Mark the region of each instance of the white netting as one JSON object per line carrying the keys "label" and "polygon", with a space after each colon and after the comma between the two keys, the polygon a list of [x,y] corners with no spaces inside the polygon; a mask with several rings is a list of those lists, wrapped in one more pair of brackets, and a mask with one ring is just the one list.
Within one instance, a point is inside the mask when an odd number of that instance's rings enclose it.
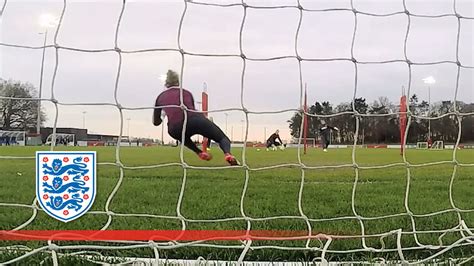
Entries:
{"label": "white netting", "polygon": [[[54,38],[54,44],[45,47],[55,49],[55,64],[51,87],[51,98],[39,99],[51,102],[56,108],[53,131],[53,139],[55,138],[58,119],[58,105],[67,105],[55,99],[55,83],[59,65],[59,50],[65,50],[88,53],[116,52],[118,62],[114,93],[115,103],[78,103],[74,105],[111,105],[116,107],[120,114],[120,124],[119,141],[123,135],[124,119],[123,110],[153,110],[153,106],[134,108],[124,107],[117,98],[117,93],[121,72],[123,54],[150,52],[175,52],[181,54],[181,85],[186,77],[182,75],[187,56],[220,57],[232,57],[241,58],[243,64],[240,87],[241,107],[208,111],[213,112],[240,111],[245,114],[245,144],[247,140],[249,127],[249,114],[274,114],[292,111],[298,112],[303,116],[303,90],[302,61],[328,62],[333,61],[352,62],[355,70],[353,92],[352,111],[328,115],[310,115],[320,117],[332,117],[344,115],[353,115],[356,123],[354,144],[352,148],[352,163],[342,165],[308,166],[303,163],[301,155],[301,145],[298,145],[298,164],[289,163],[259,168],[251,168],[247,163],[246,146],[244,144],[240,169],[245,172],[245,182],[241,195],[240,208],[241,216],[232,218],[209,220],[193,220],[182,216],[182,205],[188,170],[197,169],[213,171],[232,167],[201,167],[189,165],[184,158],[184,146],[180,150],[180,162],[156,165],[136,166],[127,166],[122,163],[120,153],[120,140],[115,149],[115,163],[99,162],[99,165],[109,165],[116,166],[120,172],[118,181],[108,197],[104,211],[96,211],[95,214],[107,215],[108,219],[101,229],[106,230],[111,224],[114,217],[148,217],[170,219],[177,219],[181,222],[183,231],[191,221],[208,223],[228,221],[245,221],[247,225],[246,231],[250,232],[253,222],[275,220],[284,218],[304,221],[307,225],[308,236],[299,238],[307,240],[305,247],[265,246],[252,245],[252,241],[245,241],[238,245],[211,244],[199,242],[131,242],[126,246],[118,246],[107,242],[100,245],[58,245],[49,241],[48,245],[34,249],[23,246],[5,247],[1,249],[22,250],[25,254],[4,263],[20,262],[27,257],[42,252],[50,252],[54,264],[58,264],[58,257],[63,255],[67,251],[82,250],[68,255],[96,254],[97,250],[108,250],[150,248],[158,261],[160,250],[167,250],[187,246],[210,247],[218,249],[237,249],[242,251],[238,261],[243,261],[249,250],[275,249],[286,250],[302,250],[318,252],[320,261],[326,261],[329,254],[365,252],[377,254],[384,252],[396,252],[401,262],[406,264],[405,253],[420,250],[429,250],[434,251],[427,256],[419,258],[418,262],[429,261],[456,247],[467,246],[471,248],[474,244],[473,228],[469,228],[463,219],[464,214],[473,213],[474,209],[460,209],[453,199],[453,182],[460,167],[473,167],[474,164],[459,163],[456,156],[461,134],[462,118],[474,113],[459,113],[456,103],[460,72],[462,68],[474,69],[474,66],[463,65],[459,59],[459,47],[461,20],[474,20],[459,14],[455,0],[452,13],[437,15],[423,15],[411,13],[403,0],[404,9],[396,12],[383,14],[369,13],[358,10],[352,0],[350,8],[308,9],[297,1],[297,5],[273,6],[253,6],[243,2],[236,4],[214,4],[185,0],[178,31],[178,46],[166,49],[122,50],[118,44],[122,17],[127,7],[126,0],[122,2],[121,12],[117,19],[115,35],[115,47],[107,49],[85,49],[64,46],[58,43],[58,35],[68,4],[64,0],[60,19]],[[451,160],[416,164],[410,163],[404,152],[403,162],[376,166],[359,166],[356,154],[356,146],[359,134],[359,126],[361,118],[370,116],[387,117],[394,114],[362,114],[357,111],[354,104],[358,87],[358,67],[362,64],[383,64],[396,62],[405,63],[409,70],[408,91],[409,96],[412,82],[412,66],[421,65],[451,64],[457,66],[457,78],[455,86],[454,110],[441,116],[428,118],[415,116],[408,110],[408,126],[406,130],[405,139],[410,129],[411,118],[433,120],[448,116],[456,117],[459,127],[459,132]],[[112,200],[121,186],[124,176],[124,171],[150,168],[159,169],[168,166],[181,166],[184,174],[176,208],[177,216],[163,216],[147,214],[115,213],[111,205]],[[272,61],[282,59],[293,59],[298,62],[301,109],[257,112],[247,109],[244,100],[246,68],[247,61]],[[241,7],[243,11],[239,36],[239,54],[201,54],[188,52],[183,49],[181,38],[183,23],[189,5],[200,5],[224,8],[233,7]],[[246,17],[248,9],[264,9],[269,10],[282,8],[299,10],[299,21],[296,27],[294,54],[269,58],[249,58],[242,47],[242,35],[245,30]],[[255,218],[248,215],[244,204],[251,172],[285,167],[297,168],[301,170],[301,181],[298,196],[298,204],[299,216],[278,216]],[[351,58],[302,58],[298,50],[299,33],[303,17],[308,12],[330,12],[352,12],[354,19],[354,26],[351,45]],[[354,175],[351,204],[353,216],[326,219],[315,219],[307,216],[303,210],[302,198],[306,171],[317,169],[336,169],[345,167],[353,167]],[[361,170],[380,169],[388,169],[393,167],[405,167],[406,173],[405,212],[375,217],[364,217],[359,214],[355,204],[355,195]],[[407,24],[404,45],[404,59],[381,61],[360,61],[354,55],[354,48],[358,27],[358,18],[362,16],[387,17],[406,14]],[[414,62],[407,57],[407,41],[409,37],[412,17],[418,17],[434,19],[445,17],[457,18],[456,61]],[[453,166],[449,190],[451,208],[427,214],[415,214],[408,206],[412,170],[420,167],[445,164]],[[347,235],[313,234],[312,222],[347,220],[356,219],[360,225],[361,235]],[[399,229],[378,234],[366,234],[365,229],[369,221],[406,216],[411,219],[411,231]],[[459,224],[455,227],[425,231],[417,229],[415,218],[430,217],[449,212],[457,214]],[[331,250],[331,243],[340,238],[351,239],[359,239],[363,245],[361,249]],[[31,205],[6,203],[0,203],[0,206],[30,208],[33,213],[29,220],[11,229],[22,229],[31,224],[40,210],[36,198]],[[367,244],[368,238],[378,238],[383,243],[388,236],[396,237],[397,241],[396,247],[384,248],[374,248]],[[440,233],[439,246],[427,245],[418,240],[419,236],[428,233]],[[401,239],[403,235],[412,235],[416,241],[414,245],[404,246]],[[451,243],[443,243],[443,236],[449,233],[457,233],[458,239]],[[43,46],[35,47],[4,43],[0,45],[22,49],[43,49]],[[8,9],[8,1],[5,1],[0,12],[0,18]],[[29,159],[17,156],[1,156],[0,159]],[[317,246],[310,245],[311,239],[318,239],[321,245]],[[461,261],[456,259],[456,263],[473,261],[471,257]],[[56,147],[54,141],[51,145],[51,151]],[[14,100],[21,100],[16,98],[0,97]],[[301,134],[298,143],[303,143]],[[179,107],[187,109],[182,103]],[[184,98],[181,91],[181,103]],[[39,100],[27,98],[22,100]]]}
{"label": "white netting", "polygon": [[435,149],[439,150],[440,149],[444,149],[444,142],[442,141],[436,141],[432,144],[431,149]]}
{"label": "white netting", "polygon": [[57,134],[50,134],[46,139],[46,145],[51,145],[54,141],[55,145],[59,145],[74,146],[75,144],[75,134],[59,133],[55,133]]}
{"label": "white netting", "polygon": [[[316,138],[306,138],[306,141],[307,147],[317,147],[317,142],[318,142]],[[295,144],[300,145],[299,139],[293,139],[291,143],[291,144]],[[302,140],[302,144],[304,144],[304,140]]]}
{"label": "white netting", "polygon": [[417,142],[417,149],[428,149],[428,142]]}

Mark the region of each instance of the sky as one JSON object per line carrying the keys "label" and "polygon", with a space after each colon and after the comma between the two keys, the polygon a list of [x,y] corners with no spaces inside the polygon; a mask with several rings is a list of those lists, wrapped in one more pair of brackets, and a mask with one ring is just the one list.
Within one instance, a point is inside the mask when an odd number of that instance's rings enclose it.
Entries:
{"label": "sky", "polygon": [[[298,61],[294,58],[265,61],[246,60],[242,98],[241,93],[241,78],[244,61],[239,57],[184,55],[183,87],[191,91],[198,102],[205,82],[209,96],[209,111],[244,107],[251,111],[272,112],[301,107],[301,96]],[[114,91],[119,59],[118,53],[113,51],[89,53],[60,49],[58,55],[58,70],[54,85],[54,98],[65,105],[59,105],[58,127],[87,127],[91,133],[118,134],[120,129],[120,117],[117,107],[100,105],[88,106],[82,104],[115,103]],[[124,51],[133,51],[147,49],[178,49],[179,24],[185,5],[183,0],[127,1],[118,36],[118,47]],[[183,50],[190,53],[217,55],[240,55],[239,32],[244,12],[242,6],[216,7],[188,3],[181,30],[180,43]],[[82,49],[109,49],[115,47],[115,29],[122,6],[122,0],[68,1],[56,42],[61,46]],[[169,69],[181,71],[182,55],[176,51],[152,51],[139,53],[122,53],[122,63],[116,100],[124,107],[137,108],[152,107],[157,95],[164,90],[160,77]],[[263,9],[248,8],[242,35],[242,49],[247,58],[267,58],[283,56],[295,56],[295,36],[299,19],[299,10],[295,8]],[[352,37],[354,26],[354,14],[349,11],[304,12],[296,45],[298,53],[304,59],[350,58]],[[353,52],[357,61],[380,61],[404,59],[403,45],[408,22],[406,14],[382,17],[357,14],[357,28]],[[414,62],[456,61],[457,18],[451,16],[434,19],[411,17],[409,37],[407,43],[407,57]],[[9,0],[0,19],[0,43],[42,47],[45,29],[40,26],[39,19],[42,14],[50,14],[59,18],[63,7],[63,0],[38,1]],[[307,85],[308,103],[330,101],[334,106],[343,102],[350,102],[354,94],[354,64],[347,61],[301,61],[303,83]],[[370,103],[382,96],[398,103],[403,85],[407,89],[409,72],[406,63],[397,62],[384,64],[358,64],[356,97],[364,97]],[[457,69],[455,64],[412,66],[411,94],[416,93],[420,99],[428,100],[428,86],[422,79],[432,75],[437,82],[429,87],[432,102],[454,99]],[[42,49],[25,49],[0,46],[0,78],[17,80],[39,86]],[[263,141],[265,136],[278,128],[283,140],[291,139],[287,121],[295,112],[285,112],[276,114],[250,114],[248,139]],[[151,120],[152,110],[124,110],[123,136],[161,138],[161,127],[153,127]],[[211,112],[214,121],[234,140],[241,140],[245,119],[242,111]],[[406,0],[408,11],[424,15],[453,14],[452,0]],[[459,59],[463,65],[474,66],[473,45],[474,19],[461,19]],[[385,14],[403,10],[402,0],[373,1],[365,0],[353,0],[355,9],[363,12]],[[55,48],[46,48],[42,98],[51,98],[53,74],[56,62]],[[457,99],[466,102],[473,102],[474,69],[461,69]],[[325,1],[301,0],[301,5],[307,9],[350,8],[350,0]],[[474,0],[458,0],[456,6],[459,13],[467,17],[474,17]],[[246,4],[260,6],[295,5],[296,1],[247,0]],[[45,101],[42,105],[47,115],[45,126],[53,126],[55,114],[53,104]],[[53,44],[56,27],[48,28],[47,45]],[[219,3],[238,3],[238,0],[220,0]],[[212,4],[218,0],[201,0]],[[171,140],[165,132],[165,141]],[[1,7],[5,0],[0,0]]]}

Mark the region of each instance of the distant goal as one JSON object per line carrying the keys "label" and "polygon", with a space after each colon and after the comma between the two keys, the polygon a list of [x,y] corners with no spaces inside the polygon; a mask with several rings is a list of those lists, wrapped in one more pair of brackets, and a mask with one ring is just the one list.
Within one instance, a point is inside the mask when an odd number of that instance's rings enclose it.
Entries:
{"label": "distant goal", "polygon": [[427,149],[429,148],[428,143],[429,142],[417,142],[416,149]]}
{"label": "distant goal", "polygon": [[24,131],[16,131],[0,130],[0,146],[7,146],[14,145],[21,146],[25,146],[26,142],[25,141],[26,132]]}
{"label": "distant goal", "polygon": [[444,142],[442,141],[434,141],[431,147],[432,150],[443,150],[445,146],[444,147]]}
{"label": "distant goal", "polygon": [[[317,148],[317,142],[316,138],[306,138],[306,143],[307,147]],[[301,139],[301,143],[299,143],[298,139],[293,139],[292,138],[290,147],[291,146],[297,147],[298,145],[299,144],[304,145],[304,139]]]}
{"label": "distant goal", "polygon": [[50,144],[54,141],[55,145],[74,146],[75,146],[75,134],[60,133],[56,133],[55,135],[55,139],[53,140],[53,134],[50,134],[47,138],[45,144],[46,145],[52,145]]}

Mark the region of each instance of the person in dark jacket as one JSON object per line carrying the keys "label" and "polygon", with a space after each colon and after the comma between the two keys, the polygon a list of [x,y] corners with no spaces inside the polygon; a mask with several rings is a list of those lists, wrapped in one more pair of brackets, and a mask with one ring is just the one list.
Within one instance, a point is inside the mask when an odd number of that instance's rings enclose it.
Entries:
{"label": "person in dark jacket", "polygon": [[277,147],[282,145],[283,143],[279,135],[279,130],[276,130],[275,133],[274,133],[267,139],[266,143],[266,147],[267,151],[272,147]]}
{"label": "person in dark jacket", "polygon": [[336,127],[328,126],[324,120],[321,121],[321,126],[319,129],[319,133],[321,137],[321,141],[322,147],[324,152],[327,152],[327,149],[330,143],[330,137],[331,130],[339,131],[340,130]]}

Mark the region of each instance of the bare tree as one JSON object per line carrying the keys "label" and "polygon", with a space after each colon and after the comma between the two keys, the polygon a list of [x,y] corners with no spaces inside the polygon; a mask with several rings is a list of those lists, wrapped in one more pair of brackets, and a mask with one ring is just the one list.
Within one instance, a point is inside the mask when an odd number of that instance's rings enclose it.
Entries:
{"label": "bare tree", "polygon": [[[17,81],[7,80],[9,81],[0,80],[0,96],[8,98],[0,98],[0,127],[5,130],[13,130],[11,129],[25,130],[36,127],[37,117],[37,110],[38,102],[36,99],[36,89],[30,84]],[[44,122],[45,116],[42,111],[40,116],[41,122]]]}

